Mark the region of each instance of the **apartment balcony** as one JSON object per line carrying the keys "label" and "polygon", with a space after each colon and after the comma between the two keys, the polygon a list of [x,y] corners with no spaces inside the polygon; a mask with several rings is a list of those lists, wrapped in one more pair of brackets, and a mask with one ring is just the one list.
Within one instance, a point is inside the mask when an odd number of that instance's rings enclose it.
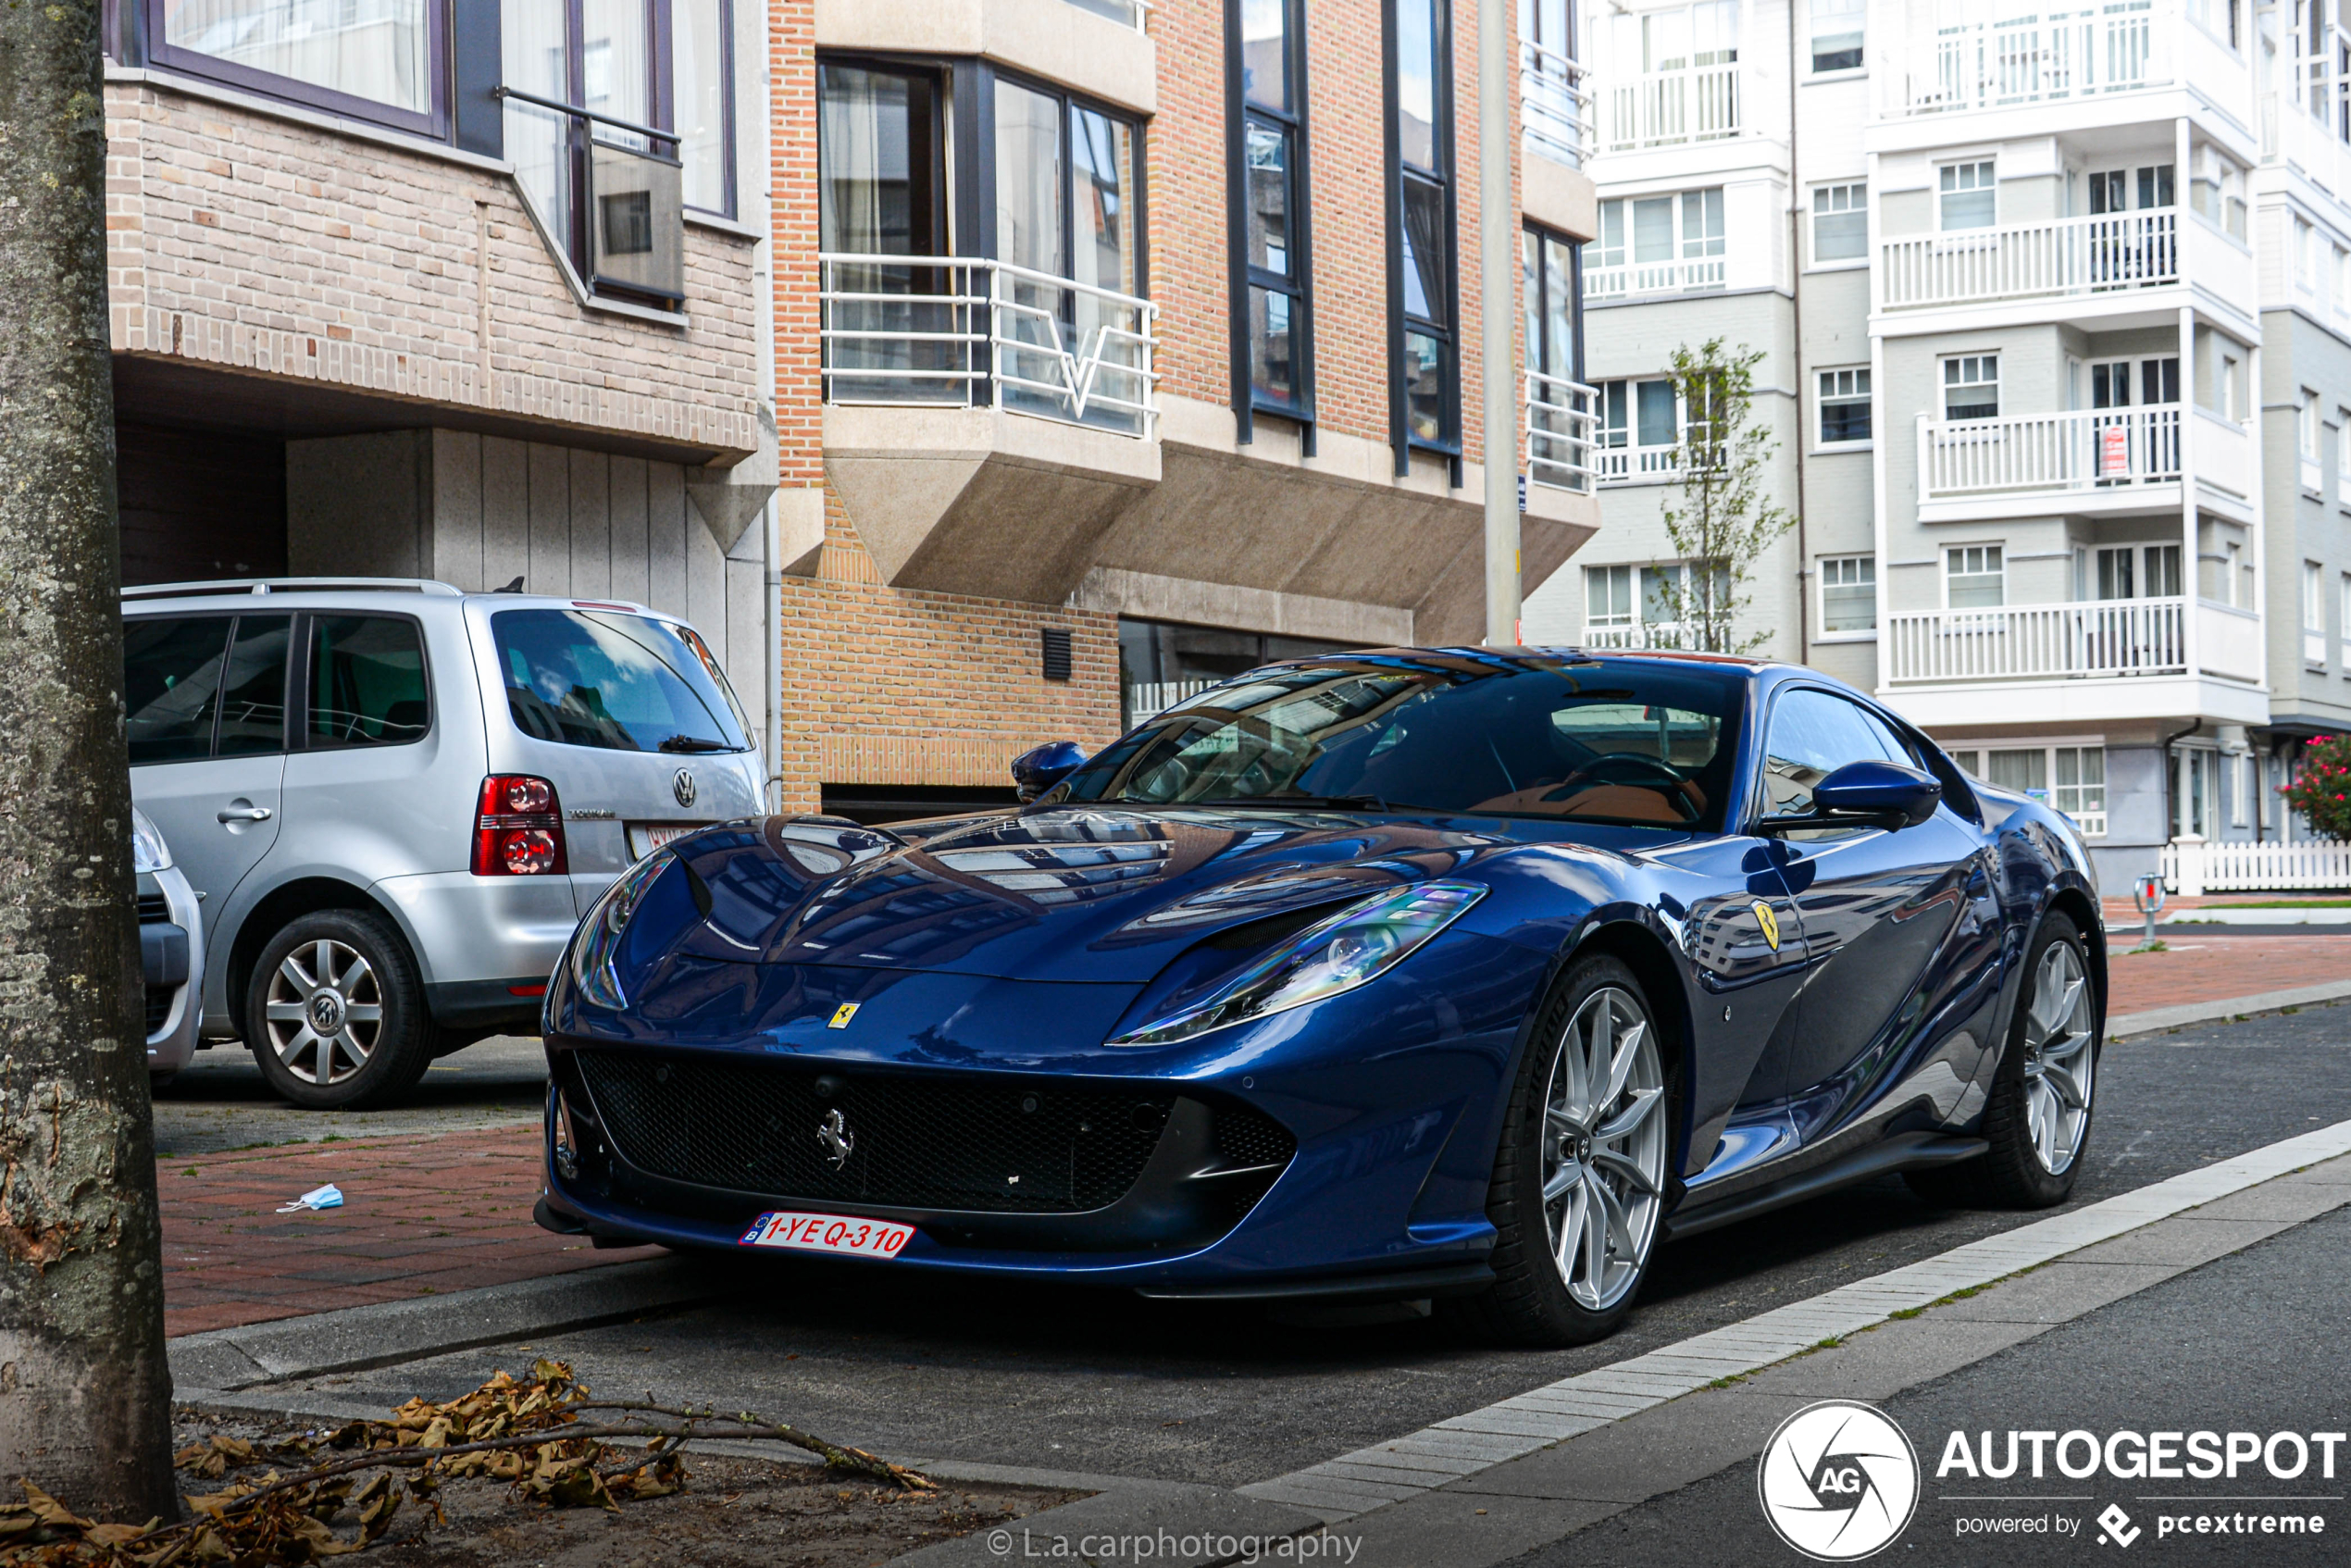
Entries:
{"label": "apartment balcony", "polygon": [[2118,317],[2153,325],[2189,303],[2249,330],[2258,280],[2247,246],[2183,208],[2162,208],[1959,230],[1887,236],[1878,242],[1878,317],[1887,330],[1908,333],[2057,320],[2097,319],[2111,328],[2132,324]]}
{"label": "apartment balcony", "polygon": [[1740,67],[1734,63],[1608,79],[1599,96],[1605,108],[1600,126],[1601,145],[1611,154],[1736,137],[1742,130],[1742,85]]}
{"label": "apartment balcony", "polygon": [[1570,168],[1581,169],[1596,143],[1593,106],[1586,68],[1569,56],[1535,41],[1520,40],[1521,118],[1525,150]]}
{"label": "apartment balcony", "polygon": [[1598,481],[1596,428],[1597,390],[1585,384],[1528,370],[1524,429],[1530,482],[1580,494],[1589,494]]}
{"label": "apartment balcony", "polygon": [[[2078,1],[2003,16],[1996,6],[1891,10],[1878,32],[1882,111],[1891,120],[1914,119],[2021,108],[2085,127],[2118,123],[2130,116],[2112,103],[2120,95],[2181,89],[2251,124],[2247,73],[2225,40],[2226,8],[2192,0],[2125,0],[2120,4]],[[2251,6],[2246,6],[2235,25],[2249,30]],[[2150,107],[2146,118],[2167,118],[2171,109]]]}
{"label": "apartment balcony", "polygon": [[1675,622],[1635,623],[1597,626],[1587,623],[1576,645],[1586,651],[1687,651],[1699,646],[1699,623]]}
{"label": "apartment balcony", "polygon": [[1083,574],[1092,546],[1139,491],[1158,483],[1155,307],[1145,299],[988,259],[824,253],[820,257],[822,379],[827,468],[888,581],[897,585],[1051,603],[1064,598]]}
{"label": "apartment balcony", "polygon": [[1585,296],[1587,303],[1651,294],[1677,294],[1723,289],[1727,285],[1728,261],[1723,255],[1588,268],[1585,275]]}
{"label": "apartment balcony", "polygon": [[2172,597],[1890,612],[1881,617],[1881,678],[1885,695],[1922,725],[2008,722],[2028,709],[2035,720],[2148,718],[2203,714],[2240,722],[2261,722],[2266,714],[2260,616],[2206,600]]}
{"label": "apartment balcony", "polygon": [[2112,516],[2178,510],[2183,503],[2180,486],[2191,448],[2200,492],[2212,502],[2245,504],[2251,499],[2253,463],[2250,433],[2242,426],[2204,410],[2171,404],[2129,408],[2067,411],[1957,421],[1917,420],[1920,522],[1932,524],[2051,515]]}

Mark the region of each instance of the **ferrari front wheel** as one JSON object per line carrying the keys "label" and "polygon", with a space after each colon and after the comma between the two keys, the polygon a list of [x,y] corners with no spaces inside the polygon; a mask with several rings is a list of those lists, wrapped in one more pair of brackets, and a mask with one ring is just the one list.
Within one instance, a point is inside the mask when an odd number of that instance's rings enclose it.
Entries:
{"label": "ferrari front wheel", "polygon": [[1487,1212],[1499,1233],[1492,1259],[1497,1282],[1484,1293],[1457,1301],[1452,1309],[1483,1337],[1511,1344],[1554,1346],[1588,1342],[1611,1333],[1630,1307],[1652,1257],[1664,1209],[1673,1089],[1653,1014],[1632,971],[1614,958],[1596,955],[1575,964],[1550,992],[1520,1066],[1498,1150]]}

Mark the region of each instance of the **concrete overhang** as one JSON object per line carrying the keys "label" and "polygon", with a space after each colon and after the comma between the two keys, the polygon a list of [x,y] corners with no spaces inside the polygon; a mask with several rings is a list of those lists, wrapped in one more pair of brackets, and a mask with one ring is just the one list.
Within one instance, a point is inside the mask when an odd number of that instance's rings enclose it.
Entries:
{"label": "concrete overhang", "polygon": [[816,0],[815,15],[816,47],[948,56],[979,56],[1149,117],[1156,112],[1155,45],[1144,32],[1063,0]]}
{"label": "concrete overhang", "polygon": [[1596,185],[1590,177],[1581,170],[1558,162],[1530,146],[1522,164],[1522,202],[1526,218],[1580,242],[1590,242],[1598,234]]}
{"label": "concrete overhang", "polygon": [[2104,722],[2158,719],[2259,725],[2268,722],[2269,696],[2261,687],[2205,676],[2177,676],[1986,682],[1972,686],[1882,686],[1876,694],[1883,702],[1930,732],[1959,727],[1994,727],[2029,723],[2094,725]]}

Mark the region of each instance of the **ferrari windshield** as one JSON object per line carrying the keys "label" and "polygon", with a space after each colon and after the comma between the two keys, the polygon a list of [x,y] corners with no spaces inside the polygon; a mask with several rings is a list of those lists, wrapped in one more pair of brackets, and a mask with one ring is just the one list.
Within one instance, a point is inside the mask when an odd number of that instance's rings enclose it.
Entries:
{"label": "ferrari windshield", "polygon": [[1653,661],[1461,654],[1338,656],[1257,670],[1204,691],[1149,720],[1071,777],[1054,799],[1148,805],[1286,803],[1534,816],[1719,832],[1747,683],[1735,671]]}

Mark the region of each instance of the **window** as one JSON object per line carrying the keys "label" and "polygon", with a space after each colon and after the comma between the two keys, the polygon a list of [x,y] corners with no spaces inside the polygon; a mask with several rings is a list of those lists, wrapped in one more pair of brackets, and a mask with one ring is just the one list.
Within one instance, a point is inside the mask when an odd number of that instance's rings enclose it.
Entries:
{"label": "window", "polygon": [[1996,222],[1995,165],[1989,161],[1942,166],[1939,171],[1939,229],[1947,231],[1991,228]]}
{"label": "window", "polygon": [[135,616],[124,621],[124,697],[131,765],[177,762],[209,757],[222,671],[233,622],[230,617],[171,618]]}
{"label": "window", "polygon": [[1867,442],[1872,436],[1871,369],[1862,367],[1823,370],[1819,373],[1820,442],[1824,444]]}
{"label": "window", "polygon": [[2183,748],[2177,754],[2176,787],[2173,793],[2173,837],[2193,834],[2198,837],[2208,837],[2214,819],[2211,804],[2217,753],[2204,748]]}
{"label": "window", "polygon": [[2088,176],[2088,205],[2091,215],[2121,214],[2134,209],[2142,210],[2171,207],[2175,202],[2175,166],[2167,164],[2092,171]]}
{"label": "window", "polygon": [[1946,419],[1957,420],[1996,417],[1999,412],[1998,380],[1998,360],[1996,355],[1954,356],[1942,361]]}
{"label": "window", "polygon": [[417,0],[148,0],[148,29],[156,63],[427,135],[441,135],[442,59],[446,51],[443,7]]}
{"label": "window", "polygon": [[493,614],[491,625],[513,721],[521,733],[541,740],[591,748],[652,753],[739,752],[749,749],[741,716],[715,661],[691,634],[644,616],[578,610],[516,610]]}
{"label": "window", "polygon": [[2326,641],[2321,593],[2323,570],[2320,562],[2307,561],[2302,563],[2299,585],[2299,604],[2303,657],[2307,666],[2313,669],[2324,669],[2326,662]]}
{"label": "window", "polygon": [[1724,255],[1723,192],[1720,186],[1682,193],[1680,197],[1681,253],[1684,260]]}
{"label": "window", "polygon": [[[947,250],[940,82],[929,72],[824,60],[818,64],[819,249],[861,255],[930,257]],[[970,395],[966,363],[952,334],[964,330],[956,306],[925,298],[955,292],[942,268],[863,263],[826,265],[826,285],[853,297],[827,304],[825,326],[839,336],[825,344],[826,398],[840,402],[965,402]]]}
{"label": "window", "polygon": [[1864,258],[1867,251],[1867,203],[1865,183],[1851,183],[1817,187],[1813,191],[1813,262]]}
{"label": "window", "polygon": [[2102,746],[2060,744],[1957,750],[1949,753],[1963,771],[1992,784],[2045,802],[2068,815],[2086,837],[2103,837],[2107,830],[2104,752]]}
{"label": "window", "polygon": [[1822,629],[1828,634],[1870,632],[1875,629],[1876,606],[1873,555],[1860,555],[1838,558],[1823,558],[1820,563]]}
{"label": "window", "polygon": [[2126,600],[2137,597],[2159,598],[2182,595],[2182,548],[2179,544],[2105,546],[2095,551],[2095,597],[2100,601]]}
{"label": "window", "polygon": [[2317,393],[2305,387],[2298,394],[2295,409],[2295,424],[2300,487],[2307,492],[2319,493],[2322,487],[2322,468],[2320,460],[2320,409]]}
{"label": "window", "polygon": [[398,616],[321,616],[311,620],[310,679],[306,743],[312,749],[406,743],[423,739],[429,729],[429,709],[422,644],[417,623]]}
{"label": "window", "polygon": [[1451,172],[1452,120],[1450,8],[1434,0],[1387,0],[1393,67],[1388,84],[1391,137],[1399,166],[1391,170],[1390,296],[1396,359],[1391,426],[1399,476],[1408,471],[1408,450],[1414,445],[1457,453],[1459,441],[1458,358],[1454,338],[1456,234]]}
{"label": "window", "polygon": [[1822,73],[1859,68],[1863,63],[1865,0],[1811,0],[1811,70]]}
{"label": "window", "polygon": [[1766,736],[1764,772],[1765,812],[1773,815],[1803,815],[1811,811],[1813,788],[1837,768],[1856,761],[1875,760],[1916,765],[1908,748],[1877,716],[1843,698],[1812,689],[1798,688],[1784,691],[1773,703]]}
{"label": "window", "polygon": [[1704,646],[1706,628],[1726,633],[1731,586],[1726,569],[1706,570],[1693,563],[1671,562],[1642,565],[1597,566],[1585,567],[1586,593],[1585,638],[1595,646],[1622,648]]}
{"label": "window", "polygon": [[1344,651],[1347,644],[1123,616],[1117,624],[1124,728],[1130,728],[1214,684],[1272,662]]}
{"label": "window", "polygon": [[2299,288],[2307,291],[2314,287],[2316,260],[2316,231],[2312,224],[2297,215],[2293,220],[2292,265],[2295,283]]}
{"label": "window", "polygon": [[2002,545],[1947,546],[1945,553],[1947,606],[1953,609],[1994,608],[2005,604],[2005,580]]}
{"label": "window", "polygon": [[2249,753],[2231,753],[2229,773],[2232,826],[2245,828],[2249,826],[2250,803],[2254,783],[2253,758]]}
{"label": "window", "polygon": [[1241,103],[1237,204],[1246,216],[1236,294],[1246,299],[1246,317],[1238,326],[1246,347],[1247,388],[1236,402],[1303,418],[1312,413],[1309,281],[1312,272],[1307,253],[1309,203],[1304,199],[1305,149],[1302,0],[1242,0],[1238,46]]}
{"label": "window", "polygon": [[1591,268],[1586,285],[1594,297],[1611,297],[1630,292],[1654,292],[1722,286],[1725,276],[1726,238],[1723,188],[1710,188],[1644,197],[1609,199],[1599,204],[1598,238],[1587,257]]}
{"label": "window", "polygon": [[2336,493],[2338,502],[2351,506],[2351,409],[2339,408],[2336,427]]}
{"label": "window", "polygon": [[1626,565],[1586,567],[1586,627],[1589,629],[1630,627],[1636,624],[1633,596],[1633,566]]}
{"label": "window", "polygon": [[1576,296],[1576,245],[1549,231],[1529,224],[1522,235],[1525,365],[1534,379],[1527,432],[1529,473],[1535,479],[1580,490],[1588,489],[1596,454],[1587,448],[1585,429],[1570,414],[1588,411],[1582,393],[1569,391],[1569,383],[1580,382],[1578,304]]}
{"label": "window", "polygon": [[2247,232],[2244,171],[2208,143],[2196,148],[2190,168],[2190,206],[2209,223],[2240,240]]}
{"label": "window", "polygon": [[674,123],[680,135],[678,152],[683,163],[683,201],[687,206],[728,217],[734,216],[732,0],[669,0],[672,31]]}

